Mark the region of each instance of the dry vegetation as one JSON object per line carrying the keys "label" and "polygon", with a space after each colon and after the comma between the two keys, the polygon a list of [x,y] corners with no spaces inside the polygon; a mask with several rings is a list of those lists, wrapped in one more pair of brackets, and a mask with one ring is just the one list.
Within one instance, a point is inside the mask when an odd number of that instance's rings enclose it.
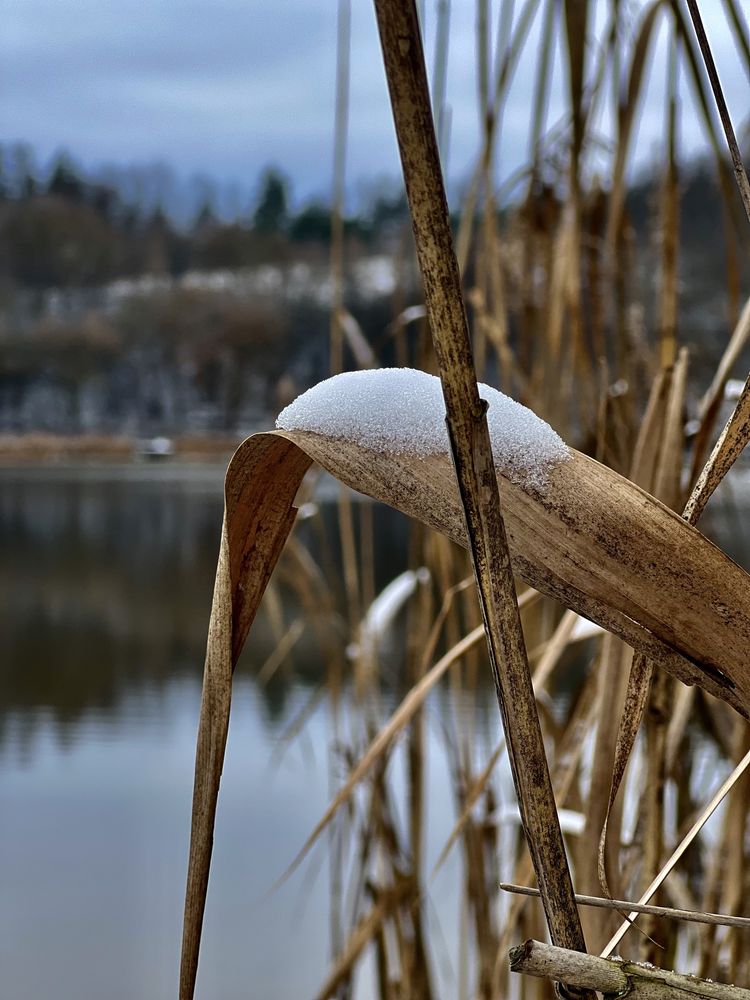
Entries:
{"label": "dry vegetation", "polygon": [[[328,834],[333,962],[317,997],[352,997],[354,972],[366,951],[374,954],[378,997],[410,1000],[441,995],[436,975],[438,942],[427,931],[431,878],[425,861],[425,700],[438,683],[485,698],[489,648],[507,739],[488,752],[470,718],[455,718],[445,741],[456,812],[455,827],[437,865],[453,848],[463,855],[457,997],[502,998],[511,988],[529,998],[549,989],[540,979],[511,977],[507,950],[527,938],[545,937],[544,914],[554,945],[608,954],[623,913],[576,907],[571,892],[740,916],[750,889],[747,818],[748,776],[738,769],[719,833],[708,839],[700,831],[717,787],[750,750],[750,578],[694,529],[709,498],[748,440],[748,387],[712,452],[723,389],[750,331],[750,312],[740,310],[739,262],[747,231],[691,22],[681,3],[610,4],[600,47],[585,46],[587,2],[542,0],[502,4],[497,36],[489,23],[489,3],[478,0],[478,60],[486,133],[455,244],[469,305],[475,370],[530,406],[583,451],[555,470],[546,496],[521,488],[488,466],[461,298],[424,105],[418,48],[393,44],[411,36],[407,5],[378,0],[377,7],[431,325],[416,310],[417,335],[394,323],[400,360],[443,376],[454,460],[370,453],[335,438],[301,432],[257,435],[241,446],[230,467],[199,733],[181,995],[192,998],[234,667],[275,564],[292,583],[326,653],[329,674],[317,697],[329,698],[339,746],[345,745],[351,772],[298,858]],[[725,206],[728,312],[735,330],[715,379],[701,399],[698,434],[684,440],[689,358],[678,332],[678,71],[687,79],[711,141]],[[360,624],[374,597],[372,509],[341,494],[339,514],[347,636],[329,630],[336,588],[294,536],[295,497],[313,461],[359,491],[407,512],[415,520],[409,550],[411,568],[428,567],[430,583],[416,586],[408,603],[402,662],[408,689],[396,711],[386,712],[375,646],[362,641]],[[653,222],[661,262],[653,324],[638,274],[625,196],[625,180],[650,44],[663,21],[669,32],[663,187]],[[642,915],[619,949],[633,959],[750,986],[750,935],[743,922],[695,923],[653,911]],[[544,22],[531,133],[525,199],[515,212],[499,217],[492,182],[506,94],[535,16]],[[545,905],[500,891],[497,769],[507,753],[519,794],[524,833],[502,865],[519,885],[539,884]],[[560,46],[570,70],[569,113],[556,132],[544,133],[552,47]],[[613,93],[617,102],[607,183],[592,124]],[[566,843],[571,884],[554,805],[582,815],[582,829]],[[734,0],[723,2],[746,70],[750,70],[748,40]],[[344,359],[347,315],[340,300],[332,320],[332,359]],[[403,740],[407,775],[402,801],[388,765],[397,741]],[[580,640],[580,614],[593,621],[583,672],[570,651]],[[300,632],[294,620],[286,622],[275,669]],[[341,730],[341,698],[357,706],[353,731]],[[359,639],[351,687],[344,671],[346,645]],[[570,692],[564,712],[551,705],[551,689]],[[540,773],[541,735],[549,763],[549,783]],[[714,760],[715,784],[700,777],[707,760]],[[334,275],[341,273],[341,242],[334,239]],[[511,563],[519,602],[507,590]],[[444,120],[437,85],[436,120]]]}

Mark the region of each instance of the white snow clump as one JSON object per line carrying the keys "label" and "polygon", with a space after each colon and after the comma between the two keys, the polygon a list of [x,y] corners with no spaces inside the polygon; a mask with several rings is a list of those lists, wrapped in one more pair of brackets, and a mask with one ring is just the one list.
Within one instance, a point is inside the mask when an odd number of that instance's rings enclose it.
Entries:
{"label": "white snow clump", "polygon": [[[407,368],[356,371],[339,374],[316,385],[301,395],[281,412],[276,422],[278,430],[307,431],[347,440],[374,451],[415,455],[422,458],[450,451],[441,383],[438,377]],[[521,485],[543,489],[551,468],[570,457],[567,446],[551,427],[528,408],[489,386],[478,383],[479,395],[489,403],[487,416],[494,460],[501,472]]]}

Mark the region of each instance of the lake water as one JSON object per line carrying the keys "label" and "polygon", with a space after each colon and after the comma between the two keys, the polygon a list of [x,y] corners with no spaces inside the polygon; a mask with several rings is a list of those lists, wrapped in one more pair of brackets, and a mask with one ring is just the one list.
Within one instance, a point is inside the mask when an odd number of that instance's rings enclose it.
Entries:
{"label": "lake water", "polygon": [[[194,757],[203,657],[222,510],[220,468],[134,467],[122,469],[3,470],[0,479],[0,996],[12,1000],[172,1000],[176,994]],[[300,735],[288,743],[282,737],[310,700],[321,671],[320,655],[300,642],[293,674],[260,688],[253,674],[276,642],[267,617],[260,613],[237,673],[199,975],[199,996],[220,1000],[311,997],[328,969],[329,877],[323,848],[278,890],[270,892],[331,798],[331,711],[324,701],[313,711]],[[445,752],[448,693],[441,689],[428,704],[427,830],[426,859],[428,872],[453,825],[455,813]],[[455,995],[461,862],[456,850],[430,888],[428,919],[442,995]],[[405,521],[376,507],[378,584],[404,568]],[[474,719],[486,749],[495,745],[500,730],[491,692],[482,703],[452,707]],[[742,519],[733,505],[723,505],[724,517],[715,522],[720,541],[744,563]],[[366,961],[357,981],[356,1000],[373,997],[371,967]],[[504,772],[499,806],[513,802],[510,781]],[[398,753],[390,771],[396,790],[403,785]]]}
{"label": "lake water", "polygon": [[[102,1000],[172,1000],[176,994],[195,744],[204,648],[220,526],[222,469],[152,468],[0,471],[0,956],[1,996],[14,1000]],[[328,967],[328,875],[321,851],[278,891],[269,894],[330,798],[329,708],[321,702],[296,740],[282,746],[281,735],[310,699],[314,687],[288,680],[259,689],[253,679],[253,658],[260,663],[274,642],[261,615],[238,669],[199,973],[199,996],[222,999],[311,997]],[[453,823],[453,806],[442,747],[441,697],[433,699],[428,786],[428,859],[435,857]],[[461,866],[455,852],[433,886],[431,917],[444,941],[457,940],[456,890]],[[379,576],[404,558],[403,527],[396,523],[379,552]],[[449,947],[439,971],[449,993],[456,989]],[[492,701],[483,722],[489,746],[499,733]],[[366,967],[359,978],[357,998],[369,998],[371,978]]]}

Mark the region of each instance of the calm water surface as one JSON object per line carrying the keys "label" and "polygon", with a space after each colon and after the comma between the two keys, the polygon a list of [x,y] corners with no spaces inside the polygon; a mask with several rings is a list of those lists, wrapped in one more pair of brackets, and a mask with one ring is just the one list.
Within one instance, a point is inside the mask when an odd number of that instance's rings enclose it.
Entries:
{"label": "calm water surface", "polygon": [[[0,996],[9,1000],[173,1000],[176,993],[193,765],[203,654],[220,525],[222,469],[147,469],[0,472],[0,936]],[[319,655],[303,646],[295,664],[306,685],[289,680],[258,689],[253,670],[275,643],[268,620],[260,614],[238,672],[218,820],[199,980],[199,995],[214,1000],[306,1000],[321,982],[328,964],[328,875],[321,851],[278,891],[268,891],[290,862],[328,802],[331,725],[325,704],[314,712],[299,739],[282,745],[281,736],[309,700],[320,669]],[[427,780],[428,871],[452,825],[453,809],[444,753],[443,691],[430,704]],[[429,917],[444,995],[456,994],[454,942],[458,940],[455,889],[461,875],[456,851],[432,887]],[[378,524],[378,576],[382,582],[404,567],[404,523],[392,519]],[[743,537],[742,519],[732,507],[717,525],[719,540],[747,565],[735,541]],[[497,739],[497,714],[489,695],[481,723],[489,746]],[[357,999],[372,997],[367,967],[358,980]],[[400,780],[398,757],[391,768],[397,786]]]}
{"label": "calm water surface", "polygon": [[[195,739],[204,647],[221,517],[221,470],[168,469],[0,471],[0,903],[0,995],[11,1000],[134,1000],[173,1000],[176,993]],[[312,687],[289,681],[260,690],[253,681],[253,659],[261,663],[274,641],[267,621],[260,615],[237,675],[201,961],[199,995],[224,1000],[311,997],[328,967],[328,878],[322,853],[278,891],[267,892],[295,855],[328,800],[330,719],[324,704],[314,712],[299,739],[282,745],[280,736],[310,698]],[[453,823],[449,782],[445,781],[439,695],[434,706],[428,781],[429,859],[435,857]],[[457,940],[454,889],[460,871],[456,852],[433,887],[433,920],[446,941]],[[403,559],[403,527],[396,526],[380,554],[379,575]],[[356,997],[371,997],[367,972],[361,976]],[[486,722],[489,742],[497,737],[495,713]],[[453,975],[448,957],[439,973],[448,985]],[[308,674],[320,669],[311,652]]]}

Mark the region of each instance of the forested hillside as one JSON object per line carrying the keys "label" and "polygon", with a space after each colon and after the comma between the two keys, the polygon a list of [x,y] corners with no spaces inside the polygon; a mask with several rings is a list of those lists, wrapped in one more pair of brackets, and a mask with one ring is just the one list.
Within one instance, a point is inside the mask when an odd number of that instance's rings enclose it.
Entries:
{"label": "forested hillside", "polygon": [[[234,214],[209,182],[194,185],[191,221],[179,221],[174,195],[159,172],[111,171],[109,182],[87,176],[70,157],[61,154],[42,179],[27,148],[20,146],[3,151],[0,187],[0,431],[121,432],[135,436],[181,432],[242,432],[264,423],[289,397],[327,373],[332,293],[330,274],[331,211],[323,201],[292,208],[289,187],[281,171],[263,171],[246,206],[235,197]],[[739,306],[747,270],[734,233],[736,270],[727,266],[727,236],[712,167],[698,162],[681,181],[681,323],[683,339],[694,345],[693,373],[714,364]],[[377,192],[357,214],[344,220],[345,260],[343,303],[382,363],[394,360],[388,325],[401,310],[420,301],[404,199],[397,190]],[[646,291],[653,280],[656,185],[647,180],[630,190],[628,206],[633,232],[632,251]],[[557,211],[555,188],[542,185],[523,202],[504,208],[509,227],[533,224],[535,215]],[[594,199],[584,215],[591,242],[601,238],[603,222]],[[650,316],[641,316],[642,336],[648,339]],[[348,353],[347,367],[358,362]]]}

